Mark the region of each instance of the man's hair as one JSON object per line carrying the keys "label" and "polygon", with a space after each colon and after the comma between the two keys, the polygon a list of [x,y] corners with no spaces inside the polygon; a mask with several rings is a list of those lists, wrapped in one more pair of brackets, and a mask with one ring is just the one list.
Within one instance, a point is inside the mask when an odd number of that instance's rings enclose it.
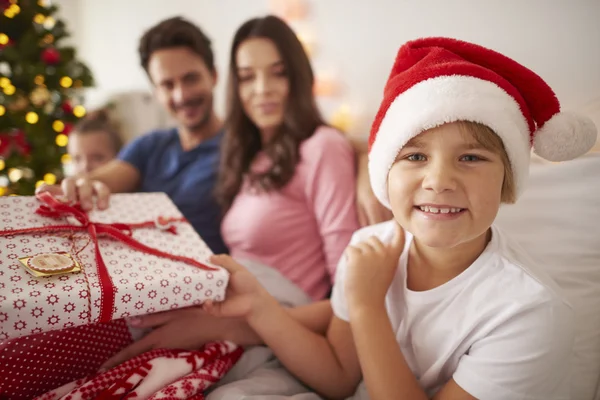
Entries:
{"label": "man's hair", "polygon": [[162,21],[149,29],[141,37],[138,50],[142,67],[148,74],[148,65],[151,57],[154,52],[160,50],[181,47],[187,47],[202,58],[208,68],[211,72],[215,72],[214,57],[210,39],[203,33],[199,27],[181,17],[174,17]]}

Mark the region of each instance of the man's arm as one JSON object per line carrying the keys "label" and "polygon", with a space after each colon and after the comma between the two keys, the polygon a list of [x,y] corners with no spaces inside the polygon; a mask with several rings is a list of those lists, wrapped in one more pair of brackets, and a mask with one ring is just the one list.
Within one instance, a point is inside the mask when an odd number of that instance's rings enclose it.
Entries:
{"label": "man's arm", "polygon": [[141,175],[138,169],[129,163],[118,159],[115,159],[91,172],[85,176],[87,179],[92,180],[99,181],[105,184],[111,193],[119,193],[132,192],[138,189],[141,182]]}
{"label": "man's arm", "polygon": [[109,198],[111,193],[130,192],[137,189],[141,181],[141,174],[134,166],[126,162],[119,160],[114,160],[88,174],[84,174],[72,177],[65,178],[60,185],[42,185],[35,192],[49,192],[57,196],[64,196],[67,201],[72,202],[79,202],[84,209],[91,210],[94,206],[94,198],[96,198],[96,207],[101,210],[106,209],[109,204]]}

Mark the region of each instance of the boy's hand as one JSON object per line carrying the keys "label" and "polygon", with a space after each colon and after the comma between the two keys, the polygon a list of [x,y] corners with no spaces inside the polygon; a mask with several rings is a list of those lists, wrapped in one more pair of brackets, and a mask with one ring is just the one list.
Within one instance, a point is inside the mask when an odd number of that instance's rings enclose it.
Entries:
{"label": "boy's hand", "polygon": [[220,302],[207,301],[201,306],[205,311],[214,316],[221,317],[239,317],[248,318],[259,309],[266,299],[272,299],[270,295],[261,285],[254,275],[228,255],[216,255],[211,257],[210,262],[224,268],[230,273],[230,277],[224,301]]}
{"label": "boy's hand", "polygon": [[365,241],[353,246],[349,246],[345,254],[348,266],[345,284],[345,290],[350,310],[380,307],[385,306],[385,298],[389,287],[396,272],[399,259],[404,247],[405,241],[404,230],[395,222],[396,229],[391,242],[384,245],[377,237],[372,237]]}

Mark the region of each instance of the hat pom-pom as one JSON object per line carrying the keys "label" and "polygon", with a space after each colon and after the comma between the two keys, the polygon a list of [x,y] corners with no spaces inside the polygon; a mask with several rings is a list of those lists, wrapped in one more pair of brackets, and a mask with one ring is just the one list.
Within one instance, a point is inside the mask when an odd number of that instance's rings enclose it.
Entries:
{"label": "hat pom-pom", "polygon": [[535,132],[533,147],[535,153],[547,160],[557,162],[571,160],[576,158],[586,153],[595,145],[597,138],[597,129],[593,121],[587,117],[564,112],[560,112],[551,117],[542,127]]}

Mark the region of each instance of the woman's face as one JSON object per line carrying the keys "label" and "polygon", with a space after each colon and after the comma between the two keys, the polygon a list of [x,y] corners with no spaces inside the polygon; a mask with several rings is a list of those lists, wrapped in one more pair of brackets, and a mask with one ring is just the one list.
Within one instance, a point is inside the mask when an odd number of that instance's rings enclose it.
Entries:
{"label": "woman's face", "polygon": [[236,56],[237,73],[239,82],[238,91],[244,112],[260,131],[263,142],[269,142],[278,127],[282,124],[289,94],[289,79],[281,56],[275,45],[270,39],[262,38],[253,38],[242,42],[238,48]]}

